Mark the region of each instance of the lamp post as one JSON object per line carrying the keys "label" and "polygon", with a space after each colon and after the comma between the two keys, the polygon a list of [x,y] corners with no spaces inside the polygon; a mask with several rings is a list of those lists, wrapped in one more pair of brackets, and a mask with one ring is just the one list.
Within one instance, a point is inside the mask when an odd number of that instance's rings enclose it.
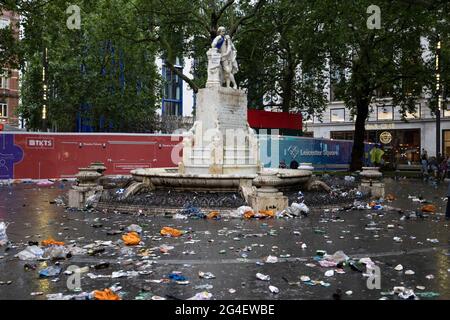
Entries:
{"label": "lamp post", "polygon": [[437,100],[436,123],[436,156],[440,153],[441,149],[441,130],[440,126],[441,116],[441,109],[442,111],[441,104],[441,97],[440,74],[440,64],[441,42],[439,38],[439,36],[438,39],[436,51],[436,96]]}
{"label": "lamp post", "polygon": [[48,49],[44,47],[43,56],[43,65],[42,72],[43,94],[43,98],[42,117],[42,128],[44,132],[47,131],[47,114],[48,92]]}

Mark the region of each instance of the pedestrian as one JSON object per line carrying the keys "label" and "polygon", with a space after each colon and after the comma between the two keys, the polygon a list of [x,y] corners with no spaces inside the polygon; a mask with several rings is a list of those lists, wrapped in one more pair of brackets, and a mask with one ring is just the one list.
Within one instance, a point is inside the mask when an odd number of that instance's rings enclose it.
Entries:
{"label": "pedestrian", "polygon": [[447,177],[448,169],[448,162],[449,158],[448,156],[442,160],[440,164],[440,180],[442,180],[442,181]]}
{"label": "pedestrian", "polygon": [[421,161],[422,169],[422,174],[425,181],[428,177],[428,158],[427,151],[424,149],[422,149]]}
{"label": "pedestrian", "polygon": [[279,164],[279,168],[286,169],[287,167],[286,162],[285,164],[285,160],[281,160]]}
{"label": "pedestrian", "polygon": [[431,157],[428,166],[429,164],[429,169],[434,178],[436,178],[438,177],[438,173],[439,167],[436,157]]}
{"label": "pedestrian", "polygon": [[382,158],[384,154],[384,152],[380,147],[382,146],[378,144],[375,144],[375,145],[370,152],[370,158],[372,163],[375,167],[379,167],[382,163]]}
{"label": "pedestrian", "polygon": [[299,165],[299,164],[295,159],[291,161],[290,165],[290,169],[298,169]]}
{"label": "pedestrian", "polygon": [[450,181],[449,183],[447,193],[447,198],[446,215],[446,220],[450,220]]}
{"label": "pedestrian", "polygon": [[437,155],[436,159],[439,164],[443,161],[443,158],[441,153],[439,152]]}

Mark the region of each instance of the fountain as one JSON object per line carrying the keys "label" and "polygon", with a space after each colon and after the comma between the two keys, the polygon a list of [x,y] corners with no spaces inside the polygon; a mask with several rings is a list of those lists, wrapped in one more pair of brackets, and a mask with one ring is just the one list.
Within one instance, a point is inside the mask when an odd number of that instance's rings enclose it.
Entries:
{"label": "fountain", "polygon": [[288,200],[279,189],[291,186],[305,186],[311,181],[312,167],[308,166],[304,169],[264,169],[260,162],[260,146],[254,130],[249,127],[247,120],[247,94],[242,90],[238,89],[234,80],[234,74],[237,70],[236,52],[229,36],[225,35],[221,27],[221,33],[213,42],[207,53],[208,59],[208,79],[205,88],[200,89],[197,96],[196,118],[193,126],[183,137],[183,154],[176,168],[144,168],[132,170],[133,183],[125,190],[123,197],[125,199],[144,191],[166,190],[195,191],[212,193],[217,192],[239,192],[245,200],[255,211],[266,210],[284,210],[288,205]]}

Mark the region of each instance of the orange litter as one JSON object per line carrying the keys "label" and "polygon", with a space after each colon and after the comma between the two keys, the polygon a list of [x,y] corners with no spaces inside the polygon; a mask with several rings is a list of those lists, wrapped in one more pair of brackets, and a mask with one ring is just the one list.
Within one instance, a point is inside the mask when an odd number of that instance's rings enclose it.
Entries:
{"label": "orange litter", "polygon": [[124,241],[125,245],[130,246],[138,245],[139,244],[141,240],[139,236],[136,232],[132,231],[134,232],[130,232],[122,236],[122,240]]}
{"label": "orange litter", "polygon": [[385,199],[389,201],[393,201],[397,199],[396,198],[393,194],[390,194],[386,195]]}
{"label": "orange litter", "polygon": [[211,212],[207,215],[207,219],[213,219],[218,217],[219,216],[219,212],[217,211],[213,211]]}
{"label": "orange litter", "polygon": [[244,212],[244,218],[246,219],[250,219],[254,217],[255,215],[253,211],[251,210]]}
{"label": "orange litter", "polygon": [[265,217],[275,217],[275,215],[274,211],[270,210],[261,210],[260,209],[259,214],[264,216]]}
{"label": "orange litter", "polygon": [[168,227],[163,227],[161,231],[160,232],[161,235],[164,236],[178,237],[182,235],[182,231],[179,230],[174,228]]}
{"label": "orange litter", "polygon": [[433,213],[437,212],[436,211],[436,206],[432,204],[426,204],[428,205],[424,205],[421,209],[422,212]]}
{"label": "orange litter", "polygon": [[95,290],[94,292],[94,296],[95,300],[121,300],[121,298],[110,289],[106,289],[102,291],[99,290]]}
{"label": "orange litter", "polygon": [[42,246],[49,246],[53,245],[64,246],[64,242],[57,241],[52,238],[50,238],[45,240],[44,240],[40,243],[42,243]]}

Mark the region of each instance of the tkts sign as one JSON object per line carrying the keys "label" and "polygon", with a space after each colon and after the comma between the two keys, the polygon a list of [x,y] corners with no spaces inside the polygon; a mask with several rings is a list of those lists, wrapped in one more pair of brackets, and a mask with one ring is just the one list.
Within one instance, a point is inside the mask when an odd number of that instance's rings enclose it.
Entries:
{"label": "tkts sign", "polygon": [[52,138],[42,138],[44,139],[38,138],[27,138],[27,147],[30,148],[50,149],[53,149],[54,147],[54,139]]}

